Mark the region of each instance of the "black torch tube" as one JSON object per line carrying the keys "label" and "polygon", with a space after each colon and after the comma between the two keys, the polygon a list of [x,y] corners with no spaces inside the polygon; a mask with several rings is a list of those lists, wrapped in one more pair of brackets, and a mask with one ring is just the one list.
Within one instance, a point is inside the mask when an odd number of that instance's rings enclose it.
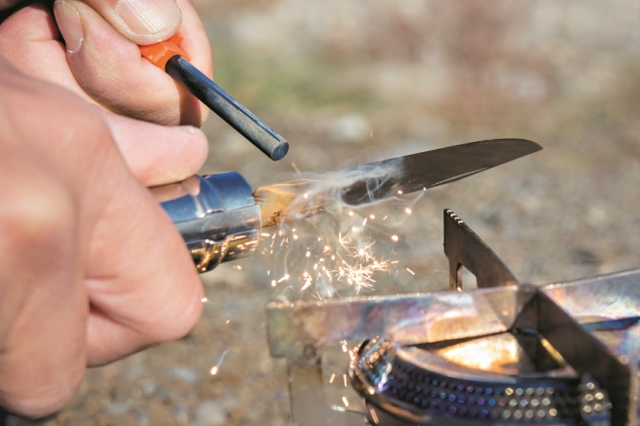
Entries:
{"label": "black torch tube", "polygon": [[165,67],[165,71],[237,131],[273,160],[280,160],[287,154],[289,146],[288,142],[265,124],[257,117],[196,68],[183,57],[177,55],[170,58]]}

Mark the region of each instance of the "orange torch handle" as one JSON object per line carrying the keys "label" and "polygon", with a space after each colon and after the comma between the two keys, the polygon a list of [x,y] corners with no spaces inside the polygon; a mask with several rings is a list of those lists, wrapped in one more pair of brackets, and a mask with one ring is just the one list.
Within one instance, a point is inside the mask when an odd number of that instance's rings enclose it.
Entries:
{"label": "orange torch handle", "polygon": [[143,57],[147,59],[164,71],[166,64],[171,57],[178,55],[183,57],[189,61],[189,57],[179,46],[183,39],[181,33],[177,33],[168,40],[153,44],[144,46],[140,46],[140,50]]}

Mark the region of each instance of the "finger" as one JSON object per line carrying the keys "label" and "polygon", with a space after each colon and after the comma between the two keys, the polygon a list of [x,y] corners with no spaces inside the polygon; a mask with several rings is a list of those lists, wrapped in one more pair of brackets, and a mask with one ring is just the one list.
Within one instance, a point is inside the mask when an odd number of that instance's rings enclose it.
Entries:
{"label": "finger", "polygon": [[101,224],[96,228],[90,251],[89,267],[86,284],[92,308],[88,324],[88,365],[100,365],[136,351],[148,345],[182,337],[193,327],[201,312],[203,290],[191,258],[180,235],[165,213],[146,189],[123,180],[111,191],[114,196],[104,207]]}
{"label": "finger", "polygon": [[[207,143],[203,134],[190,127],[170,128],[134,121],[105,111],[104,116],[128,165],[141,182],[147,186],[151,186],[178,181],[195,174],[205,161],[207,153]],[[63,45],[56,41],[57,33],[51,14],[41,6],[33,5],[21,10],[0,26],[0,54],[8,59],[25,74],[38,78],[43,78],[70,88],[87,100],[91,99],[79,86],[67,67],[66,53]]]}
{"label": "finger", "polygon": [[54,177],[44,172],[42,167],[34,167],[34,158],[21,159],[4,151],[0,153],[4,161],[0,173],[3,184],[0,188],[0,236],[0,281],[2,288],[0,308],[0,405],[20,415],[38,416],[50,413],[58,409],[71,398],[81,381],[86,364],[85,351],[86,318],[87,314],[86,296],[77,264],[82,248],[77,245],[78,221],[77,202],[72,198],[66,185],[59,185]]}
{"label": "finger", "polygon": [[207,159],[208,147],[206,137],[202,131],[192,126],[169,127],[142,122],[105,112],[104,115],[116,143],[130,169],[138,179],[147,187],[171,183],[183,180],[197,173]]}
{"label": "finger", "polygon": [[0,0],[0,10],[4,10],[14,6],[18,4],[21,0]]}
{"label": "finger", "polygon": [[180,9],[174,0],[86,0],[87,4],[100,13],[105,20],[117,31],[129,40],[140,45],[155,43],[167,39],[173,35],[180,26],[182,17]]}
{"label": "finger", "polygon": [[[172,80],[170,76],[141,57],[138,46],[125,38],[111,27],[96,11],[82,2],[75,0],[57,0],[54,7],[57,22],[67,47],[69,64],[76,79],[82,88],[95,100],[120,114],[168,125],[187,124],[199,126],[205,117],[204,108],[197,99]],[[202,50],[188,52],[196,61],[204,63],[210,62],[210,53],[196,36],[191,36],[189,49],[197,48]]]}
{"label": "finger", "polygon": [[66,56],[66,50],[63,44],[58,41],[60,35],[50,11],[42,5],[34,4],[25,7],[14,13],[0,25],[0,56],[8,60],[25,75],[41,80],[48,81],[66,87],[87,100],[93,102],[89,96],[83,92],[70,71]]}

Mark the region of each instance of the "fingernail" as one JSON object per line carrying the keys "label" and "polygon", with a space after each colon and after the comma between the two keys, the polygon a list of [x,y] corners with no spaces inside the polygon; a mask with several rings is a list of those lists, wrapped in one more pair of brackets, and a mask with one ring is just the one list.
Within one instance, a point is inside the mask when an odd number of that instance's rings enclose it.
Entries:
{"label": "fingernail", "polygon": [[84,39],[83,29],[78,10],[69,2],[65,1],[56,1],[54,5],[54,12],[57,24],[65,42],[67,51],[70,53],[74,53],[80,49]]}
{"label": "fingernail", "polygon": [[115,8],[115,12],[119,15],[132,32],[140,34],[151,35],[165,31],[176,27],[181,18],[181,11],[174,0],[119,0]]}

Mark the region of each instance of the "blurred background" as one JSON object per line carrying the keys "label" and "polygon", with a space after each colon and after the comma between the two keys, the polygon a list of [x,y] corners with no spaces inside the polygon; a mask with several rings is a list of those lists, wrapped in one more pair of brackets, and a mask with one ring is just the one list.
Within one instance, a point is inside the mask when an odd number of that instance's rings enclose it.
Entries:
{"label": "blurred background", "polygon": [[[442,250],[442,209],[451,208],[498,253],[522,282],[542,284],[640,267],[640,71],[640,4],[629,0],[613,2],[591,0],[556,2],[412,0],[326,0],[319,2],[292,0],[194,0],[211,39],[216,81],[292,143],[288,157],[274,164],[214,115],[205,126],[210,142],[210,157],[203,173],[237,170],[255,187],[290,179],[300,172],[319,172],[471,141],[518,136],[540,142],[544,151],[461,181],[429,190],[411,206],[413,212],[390,231],[400,236],[395,255],[399,271],[410,269],[413,273],[377,278],[376,288],[362,294],[377,294],[447,288],[447,261]],[[60,413],[37,422],[8,417],[9,425],[288,425],[289,408],[285,362],[270,358],[266,341],[264,304],[286,293],[270,285],[281,257],[260,255],[263,246],[255,256],[221,267],[203,276],[207,294],[203,316],[191,334],[180,341],[156,347],[116,363],[89,371],[75,399]],[[286,299],[305,298],[295,287],[287,289]],[[393,200],[387,208],[404,210],[406,203]]]}

